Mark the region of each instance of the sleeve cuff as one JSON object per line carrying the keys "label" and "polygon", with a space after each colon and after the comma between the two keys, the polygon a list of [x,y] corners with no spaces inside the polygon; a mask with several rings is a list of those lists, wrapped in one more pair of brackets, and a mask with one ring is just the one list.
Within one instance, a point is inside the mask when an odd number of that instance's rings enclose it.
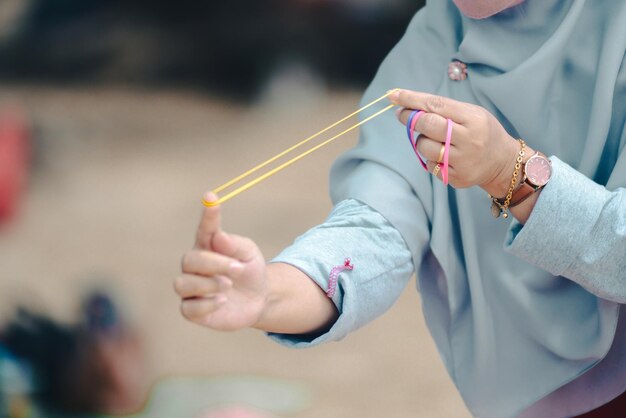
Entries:
{"label": "sleeve cuff", "polygon": [[551,180],[542,191],[525,226],[514,220],[509,228],[505,241],[505,250],[557,276],[562,274],[583,250],[588,236],[601,212],[609,192],[603,187],[593,182],[557,158],[551,157],[553,172]]}
{"label": "sleeve cuff", "polygon": [[294,243],[271,261],[289,264],[301,270],[326,291],[328,287],[330,273],[335,266],[341,266],[346,258],[350,258],[354,270],[344,270],[338,274],[336,292],[332,299],[339,312],[339,318],[326,333],[312,338],[307,335],[293,335],[269,333],[269,337],[284,345],[297,348],[302,348],[342,339],[350,332],[362,326],[387,310],[401,293],[413,272],[412,257],[399,232],[388,223],[384,217],[366,205],[355,200],[347,200],[339,203],[325,222],[309,231],[297,239]]}

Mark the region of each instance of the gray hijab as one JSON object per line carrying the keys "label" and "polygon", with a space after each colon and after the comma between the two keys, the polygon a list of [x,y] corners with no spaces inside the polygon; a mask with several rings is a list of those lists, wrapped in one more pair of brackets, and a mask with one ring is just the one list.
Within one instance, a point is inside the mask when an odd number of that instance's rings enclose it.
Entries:
{"label": "gray hijab", "polygon": [[[469,408],[478,416],[511,416],[584,372],[605,356],[613,339],[620,305],[598,298],[569,280],[553,276],[503,251],[508,222],[491,218],[487,194],[478,188],[456,190],[435,180],[419,166],[405,136],[405,130],[390,111],[362,127],[359,145],[338,159],[331,173],[331,194],[334,201],[350,198],[361,200],[381,213],[400,231],[413,255],[425,318],[447,368]],[[619,0],[531,0],[482,21],[462,16],[451,0],[432,0],[415,16],[402,40],[388,56],[362,100],[365,104],[395,87],[434,93],[481,105],[493,113],[512,136],[523,138],[535,149],[557,157],[608,189],[626,186],[626,159],[624,127],[626,120],[626,69],[622,69],[626,47],[626,2]],[[469,79],[455,83],[447,77],[447,66],[453,58],[468,64]]]}

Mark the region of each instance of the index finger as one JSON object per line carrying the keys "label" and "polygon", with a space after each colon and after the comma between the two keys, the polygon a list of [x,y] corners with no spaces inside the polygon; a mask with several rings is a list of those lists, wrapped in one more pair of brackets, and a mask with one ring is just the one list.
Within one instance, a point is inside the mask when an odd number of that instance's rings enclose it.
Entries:
{"label": "index finger", "polygon": [[[221,229],[221,214],[220,205],[208,207],[205,206],[202,215],[200,223],[197,230],[196,239],[194,248],[199,249],[210,249],[213,235]],[[214,193],[209,192],[205,194],[204,199],[208,202],[216,201],[218,198]]]}
{"label": "index finger", "polygon": [[434,113],[446,118],[450,119],[457,123],[462,124],[468,121],[467,116],[472,110],[472,105],[467,103],[457,101],[446,97],[434,95],[428,93],[406,90],[400,90],[388,96],[393,103],[403,107],[411,109],[422,110],[428,113]]}

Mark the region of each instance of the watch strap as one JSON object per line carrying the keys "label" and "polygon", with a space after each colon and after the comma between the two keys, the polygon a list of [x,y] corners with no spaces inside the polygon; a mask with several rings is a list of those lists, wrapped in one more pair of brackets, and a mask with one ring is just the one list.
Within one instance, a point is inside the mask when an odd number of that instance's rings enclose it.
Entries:
{"label": "watch strap", "polygon": [[536,188],[532,186],[525,182],[523,182],[519,188],[514,192],[513,196],[509,205],[509,208],[515,207],[523,202],[531,196],[536,192],[542,188],[540,187]]}

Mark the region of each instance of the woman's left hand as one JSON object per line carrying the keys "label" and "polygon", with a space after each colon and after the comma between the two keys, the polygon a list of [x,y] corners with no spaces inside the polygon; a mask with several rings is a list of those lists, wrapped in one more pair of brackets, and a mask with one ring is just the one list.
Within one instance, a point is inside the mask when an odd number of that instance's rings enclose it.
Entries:
{"label": "woman's left hand", "polygon": [[[500,198],[506,195],[510,186],[515,163],[520,147],[517,141],[507,133],[505,129],[491,113],[480,106],[430,94],[406,90],[400,90],[389,95],[389,101],[403,107],[397,114],[400,121],[406,126],[411,110],[421,110],[425,112],[418,120],[414,128],[420,134],[416,143],[420,154],[428,160],[428,167],[431,172],[436,165],[446,139],[448,118],[453,122],[451,146],[449,152],[449,165],[448,178],[451,185],[456,188],[465,188],[478,185],[493,196]],[[531,150],[527,148],[526,155],[530,155]]]}

